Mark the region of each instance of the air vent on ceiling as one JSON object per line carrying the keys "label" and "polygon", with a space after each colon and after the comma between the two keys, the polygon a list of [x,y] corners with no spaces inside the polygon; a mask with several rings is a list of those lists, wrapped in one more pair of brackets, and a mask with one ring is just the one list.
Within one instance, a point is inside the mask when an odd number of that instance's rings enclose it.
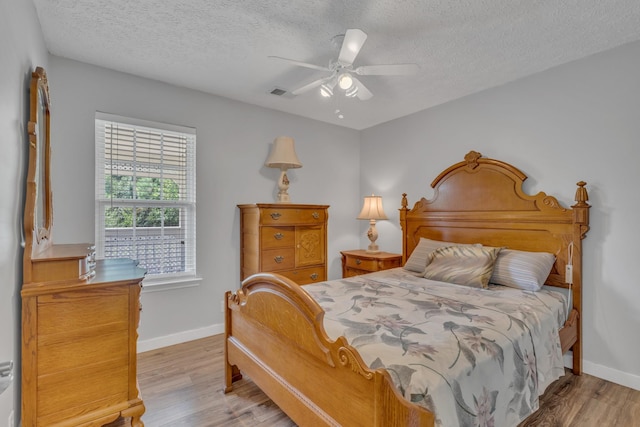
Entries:
{"label": "air vent on ceiling", "polygon": [[269,91],[270,94],[286,98],[291,98],[295,97],[291,93],[284,89],[278,87],[274,87],[273,89]]}
{"label": "air vent on ceiling", "polygon": [[287,91],[279,88],[274,88],[270,93],[274,95],[280,96],[285,94],[286,92]]}

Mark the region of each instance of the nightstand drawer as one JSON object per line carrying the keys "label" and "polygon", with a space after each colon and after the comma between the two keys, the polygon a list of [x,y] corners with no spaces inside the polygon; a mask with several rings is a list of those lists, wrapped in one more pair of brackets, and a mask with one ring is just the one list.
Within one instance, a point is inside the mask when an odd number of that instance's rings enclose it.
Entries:
{"label": "nightstand drawer", "polygon": [[373,259],[364,259],[348,256],[346,259],[346,267],[350,267],[355,269],[364,270],[371,272],[373,271],[377,271],[377,260]]}
{"label": "nightstand drawer", "polygon": [[342,265],[343,277],[349,277],[400,267],[402,263],[402,255],[385,252],[368,252],[364,250],[351,250],[347,251],[341,251],[342,259]]}
{"label": "nightstand drawer", "polygon": [[371,271],[361,270],[347,267],[344,270],[343,278],[353,277],[356,276],[371,273]]}

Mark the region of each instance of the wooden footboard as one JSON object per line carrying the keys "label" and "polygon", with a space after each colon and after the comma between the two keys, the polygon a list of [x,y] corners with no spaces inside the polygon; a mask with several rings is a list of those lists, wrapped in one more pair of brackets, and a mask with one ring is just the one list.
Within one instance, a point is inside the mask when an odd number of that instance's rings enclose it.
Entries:
{"label": "wooden footboard", "polygon": [[299,426],[434,426],[434,417],[432,413],[404,399],[396,389],[386,371],[369,369],[354,348],[342,336],[334,342],[328,338],[323,326],[324,311],[300,286],[282,276],[267,273],[253,275],[244,281],[240,290],[235,293],[227,292],[226,329],[225,351],[226,355],[226,392],[231,390],[233,381],[239,377],[238,369],[249,377]]}

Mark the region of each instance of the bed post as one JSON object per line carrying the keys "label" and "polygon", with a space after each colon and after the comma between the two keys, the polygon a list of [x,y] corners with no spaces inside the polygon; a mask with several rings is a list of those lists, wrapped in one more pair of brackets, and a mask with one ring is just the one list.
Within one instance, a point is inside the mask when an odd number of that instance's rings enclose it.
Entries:
{"label": "bed post", "polygon": [[399,210],[400,225],[402,230],[403,235],[402,240],[402,265],[405,264],[408,256],[407,251],[407,235],[406,216],[408,209],[407,193],[403,193],[402,196],[401,207]]}
{"label": "bed post", "polygon": [[229,302],[232,297],[232,293],[228,290],[225,294],[225,340],[224,344],[225,360],[225,385],[224,392],[227,393],[231,391],[233,382],[235,382],[242,379],[242,375],[236,365],[231,365],[228,361],[228,342],[227,338],[232,335],[231,314],[231,310],[229,306]]}
{"label": "bed post", "polygon": [[574,274],[573,281],[573,307],[578,313],[577,326],[578,330],[576,343],[572,346],[573,364],[573,373],[576,375],[582,375],[582,241],[585,237],[589,229],[589,213],[588,194],[585,186],[587,182],[582,181],[578,182],[575,197],[576,204],[572,206],[573,210],[574,235],[573,244],[574,244],[573,269]]}

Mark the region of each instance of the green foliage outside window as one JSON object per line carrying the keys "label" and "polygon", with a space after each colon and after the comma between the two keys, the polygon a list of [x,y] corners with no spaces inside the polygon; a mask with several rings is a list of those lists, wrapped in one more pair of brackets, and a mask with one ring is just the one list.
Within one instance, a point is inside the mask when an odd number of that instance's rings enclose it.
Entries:
{"label": "green foliage outside window", "polygon": [[[156,200],[179,200],[179,187],[173,180],[150,177],[138,177],[134,180],[134,176],[118,175],[108,175],[105,181],[105,194],[107,198],[115,200],[119,199]],[[137,207],[135,211],[135,227],[161,227],[164,216],[164,226],[180,226],[180,208],[148,207]],[[134,209],[129,207],[108,207],[105,213],[105,227],[110,228],[128,228],[133,227]]]}

